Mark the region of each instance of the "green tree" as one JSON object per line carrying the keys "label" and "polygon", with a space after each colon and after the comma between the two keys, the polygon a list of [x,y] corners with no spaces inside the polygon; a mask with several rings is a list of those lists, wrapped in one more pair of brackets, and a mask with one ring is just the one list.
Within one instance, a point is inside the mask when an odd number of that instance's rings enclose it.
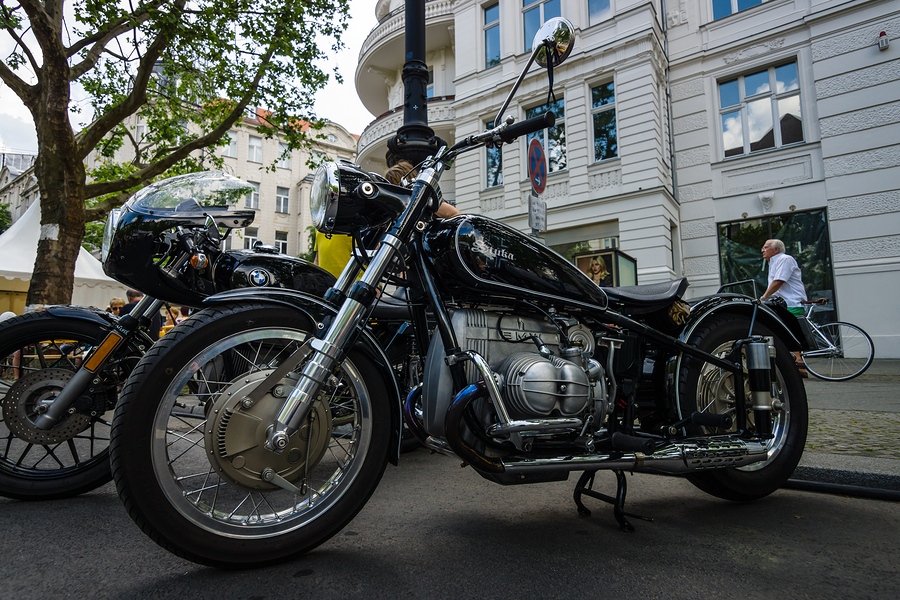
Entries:
{"label": "green tree", "polygon": [[10,226],[12,221],[11,214],[9,210],[9,204],[3,203],[5,204],[0,204],[0,233],[5,232]]}
{"label": "green tree", "polygon": [[[33,0],[0,0],[0,25],[13,42],[14,50],[0,61],[0,80],[15,92],[31,113],[37,130],[38,152],[35,167],[41,198],[42,232],[27,301],[28,305],[70,302],[74,282],[74,265],[87,222],[99,220],[137,188],[164,174],[193,171],[212,160],[210,151],[250,107],[264,106],[271,112],[257,130],[266,137],[281,132],[292,149],[306,143],[302,121],[316,123],[313,107],[314,94],[329,78],[316,64],[341,45],[341,36],[347,25],[348,0],[276,0],[262,4],[245,0],[136,0],[129,3],[99,0]],[[73,86],[80,86],[89,97],[92,113],[89,123],[77,132],[72,122]],[[125,119],[137,113],[147,123],[147,135],[140,139],[124,125]],[[90,173],[86,171],[85,158],[93,151],[108,160]],[[118,149],[131,149],[135,160],[119,165],[110,159]]]}

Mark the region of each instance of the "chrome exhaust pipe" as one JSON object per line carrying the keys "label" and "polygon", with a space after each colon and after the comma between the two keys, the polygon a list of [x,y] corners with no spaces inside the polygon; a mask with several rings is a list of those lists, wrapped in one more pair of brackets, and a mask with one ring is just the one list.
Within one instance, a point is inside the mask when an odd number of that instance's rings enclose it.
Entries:
{"label": "chrome exhaust pipe", "polygon": [[578,455],[555,458],[535,458],[512,457],[500,459],[505,474],[514,476],[537,472],[560,472],[606,470],[621,470],[665,474],[685,474],[701,470],[740,467],[767,459],[767,448],[758,442],[744,440],[737,436],[723,436],[714,438],[692,438],[672,443],[650,454],[637,453],[597,455]]}

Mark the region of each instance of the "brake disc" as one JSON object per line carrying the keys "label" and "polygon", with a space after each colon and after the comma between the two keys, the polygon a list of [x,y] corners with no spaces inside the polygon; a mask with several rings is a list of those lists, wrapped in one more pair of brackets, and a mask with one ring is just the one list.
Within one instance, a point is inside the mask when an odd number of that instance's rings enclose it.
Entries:
{"label": "brake disc", "polygon": [[[271,371],[263,370],[240,378],[221,393],[210,408],[204,438],[208,458],[218,475],[239,487],[249,491],[262,491],[278,489],[275,485],[262,479],[262,471],[268,467],[290,482],[300,481],[315,466],[326,452],[331,438],[332,424],[331,412],[327,404],[319,400],[315,402],[304,425],[290,437],[288,445],[280,455],[265,449],[268,428],[273,424],[284,402],[284,398],[273,395],[271,390],[251,407],[244,407],[243,400]],[[274,390],[293,388],[292,384],[285,381],[273,387]]]}
{"label": "brake disc", "polygon": [[66,369],[56,368],[48,368],[29,373],[14,382],[1,402],[4,421],[12,434],[29,443],[44,445],[57,444],[71,439],[88,427],[92,421],[90,416],[78,413],[66,413],[51,430],[38,429],[33,421],[46,411],[47,406],[54,400],[73,377],[74,372]]}

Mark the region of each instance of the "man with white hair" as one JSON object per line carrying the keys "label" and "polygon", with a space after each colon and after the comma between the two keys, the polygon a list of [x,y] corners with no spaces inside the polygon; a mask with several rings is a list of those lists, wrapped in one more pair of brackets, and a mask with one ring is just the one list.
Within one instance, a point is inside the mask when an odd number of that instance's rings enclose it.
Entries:
{"label": "man with white hair", "polygon": [[792,256],[786,254],[784,243],[777,239],[771,239],[766,241],[762,249],[763,258],[768,262],[768,287],[760,299],[765,299],[775,295],[782,297],[791,313],[797,316],[802,316],[804,312],[801,302],[808,300],[802,280],[801,272],[797,262]]}

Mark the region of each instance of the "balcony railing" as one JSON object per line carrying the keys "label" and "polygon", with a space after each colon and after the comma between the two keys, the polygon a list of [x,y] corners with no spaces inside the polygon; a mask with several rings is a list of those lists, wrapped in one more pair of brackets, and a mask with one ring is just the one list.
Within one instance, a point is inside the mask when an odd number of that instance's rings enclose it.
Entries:
{"label": "balcony railing", "polygon": [[[405,7],[401,7],[387,14],[370,33],[361,47],[359,57],[360,62],[369,50],[376,44],[386,37],[405,28]],[[435,17],[453,14],[452,7],[454,0],[426,0],[425,13],[426,22]]]}
{"label": "balcony railing", "polygon": [[[370,123],[360,136],[357,146],[358,155],[362,155],[367,147],[377,143],[387,137],[394,135],[403,124],[403,107],[401,106],[383,114]],[[455,110],[452,105],[454,100],[454,96],[433,98],[428,100],[428,123],[433,125],[451,123],[455,120]]]}

